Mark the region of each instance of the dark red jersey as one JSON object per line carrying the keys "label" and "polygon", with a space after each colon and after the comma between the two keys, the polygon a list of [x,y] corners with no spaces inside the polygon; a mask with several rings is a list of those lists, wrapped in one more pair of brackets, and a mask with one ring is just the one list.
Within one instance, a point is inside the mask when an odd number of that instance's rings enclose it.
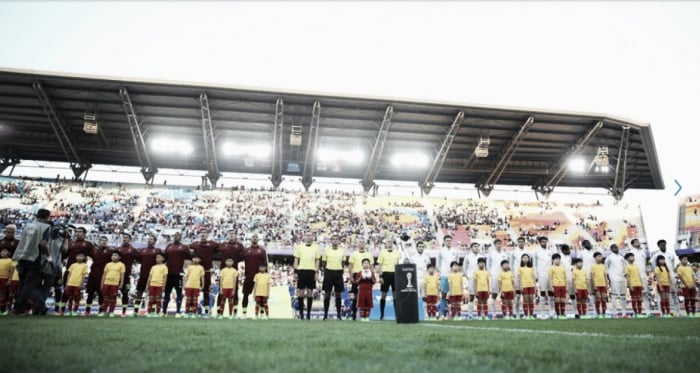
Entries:
{"label": "dark red jersey", "polygon": [[201,264],[204,268],[207,271],[211,270],[213,265],[213,258],[218,248],[218,243],[214,241],[208,240],[210,241],[197,241],[190,244],[190,248],[191,248],[193,252],[201,257]]}
{"label": "dark red jersey", "polygon": [[252,246],[244,250],[243,254],[243,258],[245,265],[245,278],[247,282],[252,282],[254,277],[259,271],[259,266],[262,262],[266,262],[267,256],[265,249],[260,246],[256,245],[257,246]]}
{"label": "dark red jersey", "polygon": [[71,241],[68,247],[66,258],[67,257],[66,269],[69,268],[72,264],[76,262],[76,257],[80,252],[86,256],[90,255],[94,249],[94,245],[89,241],[84,240],[79,240]]}
{"label": "dark red jersey", "polygon": [[156,258],[157,254],[163,254],[163,251],[161,249],[153,247],[148,247],[143,249],[139,250],[139,255],[137,259],[141,265],[140,270],[140,274],[141,278],[148,278],[151,269],[156,263]]}
{"label": "dark red jersey", "polygon": [[167,257],[168,275],[177,275],[184,272],[184,261],[191,258],[190,250],[188,246],[184,244],[175,242],[170,244],[166,247],[165,253]]}
{"label": "dark red jersey", "polygon": [[9,239],[6,237],[0,240],[0,251],[3,249],[7,249],[9,252],[9,257],[12,257],[16,249],[19,242],[19,240],[12,238],[14,239]]}
{"label": "dark red jersey", "polygon": [[139,254],[137,250],[133,246],[129,245],[123,245],[118,248],[118,250],[122,256],[121,261],[125,266],[126,272],[125,279],[132,275],[131,274],[134,261],[138,258]]}
{"label": "dark red jersey", "polygon": [[243,260],[243,255],[244,247],[240,242],[236,241],[234,242],[226,242],[219,245],[218,251],[221,255],[221,268],[225,267],[225,262],[228,258],[232,258],[234,261],[234,268],[237,268],[238,263]]}
{"label": "dark red jersey", "polygon": [[111,262],[111,256],[115,249],[108,247],[100,247],[98,246],[92,250],[92,251],[89,255],[92,259],[92,263],[90,273],[90,277],[101,278],[104,272],[105,265]]}

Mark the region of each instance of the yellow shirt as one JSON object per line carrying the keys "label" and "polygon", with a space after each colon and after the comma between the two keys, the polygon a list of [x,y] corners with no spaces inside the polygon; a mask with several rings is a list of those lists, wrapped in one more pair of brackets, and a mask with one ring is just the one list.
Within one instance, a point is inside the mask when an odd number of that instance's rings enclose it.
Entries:
{"label": "yellow shirt", "polygon": [[84,279],[87,273],[87,268],[88,268],[86,263],[81,263],[75,262],[68,268],[69,275],[66,286],[82,287]]}
{"label": "yellow shirt", "polygon": [[399,263],[400,257],[400,253],[395,249],[390,252],[387,250],[382,250],[378,258],[377,262],[381,267],[381,273],[387,272],[391,273],[395,272],[395,266]]}
{"label": "yellow shirt", "polygon": [[642,287],[642,281],[639,273],[639,269],[636,265],[632,264],[628,264],[625,268],[625,273],[628,283],[629,287]]}
{"label": "yellow shirt", "polygon": [[514,276],[512,271],[502,271],[499,275],[499,279],[501,291],[504,292],[513,292],[514,290]]}
{"label": "yellow shirt", "polygon": [[426,296],[435,296],[439,295],[439,289],[440,277],[437,275],[427,275],[424,280],[425,288],[426,292]]}
{"label": "yellow shirt", "polygon": [[298,259],[299,261],[297,269],[302,270],[317,270],[316,260],[320,259],[320,253],[318,245],[314,244],[308,246],[305,244],[301,244],[296,247],[294,254],[294,258]]}
{"label": "yellow shirt", "polygon": [[345,256],[344,250],[338,246],[337,250],[330,247],[325,249],[323,254],[322,261],[326,262],[325,268],[328,270],[333,270],[335,271],[343,269],[343,260]]}
{"label": "yellow shirt", "polygon": [[110,262],[105,265],[104,274],[104,285],[120,285],[121,279],[126,270],[125,265],[121,262]]}
{"label": "yellow shirt", "polygon": [[460,296],[464,294],[463,288],[462,273],[460,272],[455,273],[451,271],[448,277],[449,293],[450,296]]}
{"label": "yellow shirt", "polygon": [[205,273],[204,267],[198,264],[194,264],[187,267],[186,273],[186,281],[185,288],[194,289],[199,289],[202,287],[202,283],[203,277]]}
{"label": "yellow shirt", "polygon": [[227,268],[222,269],[220,273],[221,287],[223,289],[234,289],[236,284],[236,280],[238,275],[238,271],[232,267],[231,268],[225,267]]}
{"label": "yellow shirt", "polygon": [[489,292],[489,272],[484,269],[485,270],[477,270],[474,275],[474,277],[476,284],[476,291],[479,292]]}
{"label": "yellow shirt", "polygon": [[10,277],[10,273],[13,267],[12,259],[8,258],[2,258],[4,259],[0,259],[0,279],[9,279]]}
{"label": "yellow shirt", "polygon": [[12,261],[13,274],[12,277],[11,281],[19,281],[19,275],[16,267],[18,263],[16,261]]}
{"label": "yellow shirt", "polygon": [[587,290],[588,288],[588,277],[586,273],[583,269],[574,269],[573,273],[572,275],[575,288],[575,290]]}
{"label": "yellow shirt", "polygon": [[550,277],[552,286],[558,286],[556,287],[566,286],[566,270],[562,265],[556,266],[557,265],[552,265],[549,270]]}
{"label": "yellow shirt", "polygon": [[591,270],[591,275],[594,287],[607,287],[607,272],[604,264],[596,264],[592,265]]}
{"label": "yellow shirt", "polygon": [[358,251],[356,251],[351,254],[349,258],[349,262],[352,266],[352,270],[353,274],[361,272],[363,267],[361,262],[365,259],[368,259],[370,261],[370,265],[374,265],[374,258],[371,253],[367,252],[361,253]]}
{"label": "yellow shirt", "polygon": [[255,296],[269,297],[270,274],[266,273],[257,273],[254,278],[255,288]]}
{"label": "yellow shirt", "polygon": [[159,287],[165,285],[166,280],[168,272],[167,265],[163,264],[157,264],[150,268],[150,276],[151,280],[149,286]]}
{"label": "yellow shirt", "polygon": [[657,266],[654,271],[656,275],[657,279],[658,285],[665,286],[670,286],[670,273],[664,269],[663,271],[661,267]]}
{"label": "yellow shirt", "polygon": [[520,288],[534,288],[536,284],[536,280],[535,271],[533,267],[521,267],[517,269],[520,281]]}
{"label": "yellow shirt", "polygon": [[[681,280],[681,286],[684,288],[690,287],[694,287],[695,282],[693,272],[691,266],[680,265],[677,270],[678,275]],[[686,284],[690,284],[689,286]]]}

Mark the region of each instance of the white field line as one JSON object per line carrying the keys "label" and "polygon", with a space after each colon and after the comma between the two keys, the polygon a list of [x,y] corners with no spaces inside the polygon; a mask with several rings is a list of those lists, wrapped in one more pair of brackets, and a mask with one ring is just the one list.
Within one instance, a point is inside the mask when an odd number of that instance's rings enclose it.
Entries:
{"label": "white field line", "polygon": [[684,337],[666,336],[662,336],[646,334],[616,334],[585,332],[572,332],[552,330],[530,329],[509,328],[497,327],[485,327],[461,325],[448,325],[428,324],[422,323],[421,326],[440,328],[446,328],[467,330],[492,331],[520,333],[531,333],[557,335],[580,337],[598,337],[623,338],[649,340],[651,339],[656,340],[697,341],[700,341],[700,336],[688,336]]}

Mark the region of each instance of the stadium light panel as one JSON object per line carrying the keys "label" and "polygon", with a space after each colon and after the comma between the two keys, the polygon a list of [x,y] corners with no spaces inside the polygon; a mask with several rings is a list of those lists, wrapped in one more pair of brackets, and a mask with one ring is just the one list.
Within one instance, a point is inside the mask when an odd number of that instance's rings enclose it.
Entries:
{"label": "stadium light panel", "polygon": [[360,149],[346,150],[335,149],[327,147],[319,149],[317,153],[317,160],[325,162],[343,162],[355,165],[359,165],[363,162],[365,157],[363,152]]}
{"label": "stadium light panel", "polygon": [[188,141],[179,139],[161,138],[157,138],[151,141],[151,148],[154,152],[164,154],[174,154],[189,155],[193,152],[194,148],[192,144]]}
{"label": "stadium light panel", "polygon": [[397,153],[392,156],[390,161],[393,166],[398,167],[424,168],[428,166],[430,159],[426,154],[422,153]]}
{"label": "stadium light panel", "polygon": [[581,173],[585,172],[586,168],[586,163],[584,159],[580,158],[574,158],[570,160],[568,164],[570,171],[577,173]]}
{"label": "stadium light panel", "polygon": [[266,159],[270,157],[271,153],[271,148],[270,144],[264,143],[239,144],[233,143],[224,143],[222,152],[225,156],[234,157],[242,157],[258,159]]}

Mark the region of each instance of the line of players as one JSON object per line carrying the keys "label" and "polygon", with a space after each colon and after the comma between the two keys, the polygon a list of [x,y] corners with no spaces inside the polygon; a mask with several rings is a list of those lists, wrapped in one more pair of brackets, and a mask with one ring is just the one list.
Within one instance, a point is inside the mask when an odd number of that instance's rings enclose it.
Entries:
{"label": "line of players", "polygon": [[[201,290],[205,299],[209,299],[214,256],[220,253],[221,261],[228,268],[222,268],[220,278],[222,293],[218,305],[222,311],[226,299],[234,317],[238,312],[238,263],[245,262],[245,269],[242,275],[243,291],[242,308],[245,316],[251,294],[265,298],[269,295],[269,274],[266,285],[263,278],[257,275],[261,268],[266,268],[267,254],[255,234],[251,236],[251,245],[246,248],[237,239],[235,232],[229,232],[227,241],[221,244],[209,239],[207,230],[200,230],[199,240],[186,245],[181,242],[181,234],[177,231],[173,236],[173,242],[169,243],[164,250],[155,247],[156,237],[149,235],[146,248],[137,250],[130,244],[131,235],[122,234],[122,244],[115,248],[107,247],[107,237],[100,238],[97,246],[85,239],[85,230],[77,227],[75,240],[70,241],[63,253],[67,269],[63,277],[65,292],[61,294],[61,286],[55,287],[56,312],[63,314],[68,305],[68,311],[77,309],[77,304],[67,304],[70,299],[75,299],[81,292],[82,280],[87,272],[86,291],[87,295],[85,315],[89,315],[96,295],[101,306],[98,314],[109,314],[114,311],[118,291],[122,296],[122,316],[126,315],[129,299],[132,268],[135,262],[141,264],[134,297],[134,316],[138,315],[146,293],[149,298],[150,314],[159,314],[162,306],[163,314],[167,312],[172,291],[176,291],[176,316],[180,317],[183,295],[186,300],[186,310],[190,315]],[[71,267],[82,258],[83,265],[85,257],[91,257],[92,263],[88,271],[86,266]],[[205,316],[209,314],[209,304],[205,301],[204,312]],[[185,264],[188,260],[192,262],[185,272]],[[266,310],[266,303],[257,305]],[[256,289],[256,275],[258,280]]]}
{"label": "line of players", "polygon": [[[437,262],[438,277],[436,269],[423,254],[420,242],[414,261],[418,269],[427,264],[428,274],[418,271],[419,282],[423,278],[423,295],[426,302],[429,318],[443,317],[456,317],[461,314],[463,299],[462,276],[467,278],[469,295],[468,314],[473,313],[472,307],[477,304],[477,317],[487,317],[489,308],[494,309],[496,299],[501,296],[502,310],[504,318],[520,317],[520,307],[524,317],[533,318],[536,290],[543,301],[541,314],[556,317],[564,316],[567,300],[576,300],[577,317],[586,317],[590,294],[594,296],[597,317],[605,317],[609,294],[618,312],[614,316],[621,316],[626,306],[626,295],[629,290],[635,316],[649,312],[648,300],[653,297],[647,284],[647,257],[638,240],[631,240],[632,249],[624,257],[620,255],[618,245],[611,245],[611,252],[605,259],[600,252],[594,252],[590,243],[586,240],[578,257],[573,258],[568,245],[561,245],[558,253],[551,249],[547,237],[539,237],[540,246],[533,254],[526,251],[524,238],[520,237],[515,248],[510,253],[503,250],[502,240],[495,240],[493,248],[485,255],[480,254],[480,245],[473,242],[460,267],[456,253],[451,247],[452,237],[444,236],[444,244],[439,253]],[[666,242],[662,239],[658,243],[660,251],[651,258],[651,262],[661,306],[662,315],[670,316],[670,302],[677,294],[675,286],[677,276],[685,301],[685,308],[688,315],[694,317],[696,308],[696,274],[688,262],[688,257],[681,257],[679,262],[675,255],[666,252]],[[452,309],[448,316],[448,303]],[[550,304],[554,306],[553,313]]]}

